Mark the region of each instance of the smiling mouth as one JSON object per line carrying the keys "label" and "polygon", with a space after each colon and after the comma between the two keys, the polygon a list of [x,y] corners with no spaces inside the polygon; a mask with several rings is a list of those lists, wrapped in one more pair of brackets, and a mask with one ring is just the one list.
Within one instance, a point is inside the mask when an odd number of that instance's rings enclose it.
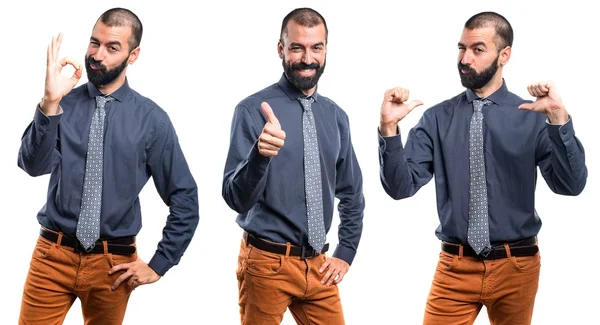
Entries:
{"label": "smiling mouth", "polygon": [[296,69],[297,73],[302,76],[311,76],[315,74],[315,69]]}

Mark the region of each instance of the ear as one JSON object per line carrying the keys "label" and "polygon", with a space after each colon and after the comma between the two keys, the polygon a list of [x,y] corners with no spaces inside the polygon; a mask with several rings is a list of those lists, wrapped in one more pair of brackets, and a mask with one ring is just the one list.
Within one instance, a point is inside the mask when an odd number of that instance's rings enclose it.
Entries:
{"label": "ear", "polygon": [[284,46],[284,45],[280,39],[277,44],[277,49],[280,60],[284,58],[284,52],[283,54]]}
{"label": "ear", "polygon": [[503,66],[507,64],[510,58],[512,48],[509,46],[507,46],[501,51],[499,56],[499,60],[498,64],[501,66]]}
{"label": "ear", "polygon": [[129,64],[131,65],[132,64],[136,61],[139,55],[140,49],[139,45],[136,49],[135,49],[129,54],[128,63]]}

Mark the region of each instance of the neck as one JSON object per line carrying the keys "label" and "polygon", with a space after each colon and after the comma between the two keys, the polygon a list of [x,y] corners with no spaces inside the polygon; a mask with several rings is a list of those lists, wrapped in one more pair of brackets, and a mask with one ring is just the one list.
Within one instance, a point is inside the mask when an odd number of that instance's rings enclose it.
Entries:
{"label": "neck", "polygon": [[317,87],[313,87],[313,88],[306,90],[301,90],[306,96],[310,96],[315,92],[316,88]]}
{"label": "neck", "polygon": [[120,88],[125,82],[125,73],[122,73],[122,74],[110,83],[108,84],[99,86],[95,85],[97,89],[101,91],[103,94],[108,95],[112,94],[114,92]]}
{"label": "neck", "polygon": [[498,70],[498,71],[490,81],[483,87],[479,89],[473,89],[473,92],[481,98],[486,98],[495,92],[500,88],[502,87],[503,81],[502,77],[501,70]]}

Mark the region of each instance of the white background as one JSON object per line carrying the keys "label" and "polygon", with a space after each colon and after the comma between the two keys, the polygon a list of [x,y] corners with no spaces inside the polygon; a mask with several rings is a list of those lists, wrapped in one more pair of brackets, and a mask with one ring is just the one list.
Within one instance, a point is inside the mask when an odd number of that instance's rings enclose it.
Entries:
{"label": "white background", "polygon": [[[47,44],[59,31],[65,34],[60,56],[71,56],[82,62],[93,25],[102,12],[117,5],[133,10],[142,20],[144,31],[139,59],[128,71],[130,86],[159,104],[171,116],[199,190],[201,220],[197,232],[179,265],[171,269],[159,282],[138,288],[131,297],[124,324],[239,324],[235,270],[241,231],[235,222],[236,215],[221,199],[222,174],[227,152],[230,122],[235,105],[245,97],[279,80],[282,68],[276,50],[282,18],[295,7],[310,6],[322,13],[330,26],[327,66],[318,91],[336,101],[349,114],[355,149],[363,171],[366,203],[363,237],[354,262],[340,289],[347,324],[420,324],[439,251],[439,242],[433,233],[438,223],[432,181],[411,199],[395,201],[388,197],[380,186],[376,130],[383,91],[393,86],[409,87],[412,97],[425,102],[400,124],[404,137],[425,109],[462,91],[456,67],[457,46],[464,22],[477,11],[494,10],[508,18],[515,31],[512,57],[503,74],[510,90],[527,99],[526,85],[549,78],[556,81],[579,136],[585,146],[589,173],[587,189],[577,198],[553,195],[540,177],[536,196],[538,212],[544,222],[539,238],[543,265],[532,324],[590,324],[596,318],[600,286],[596,274],[598,221],[597,196],[598,147],[595,143],[598,114],[598,18],[591,2],[565,1],[558,3],[543,1],[371,1],[349,4],[345,1],[120,1],[95,2],[71,1],[5,1],[0,5],[2,34],[0,92],[4,122],[1,128],[0,202],[3,296],[0,308],[0,325],[17,323],[22,290],[39,227],[35,216],[46,198],[48,176],[32,178],[16,167],[21,134],[30,122],[43,90]],[[140,256],[148,262],[154,252],[168,213],[150,181],[141,194],[144,226],[137,239]],[[64,324],[82,324],[82,318],[78,302],[74,303]],[[335,248],[337,214],[328,238]],[[489,324],[484,308],[475,324]],[[295,324],[290,314],[286,313],[283,324]]]}

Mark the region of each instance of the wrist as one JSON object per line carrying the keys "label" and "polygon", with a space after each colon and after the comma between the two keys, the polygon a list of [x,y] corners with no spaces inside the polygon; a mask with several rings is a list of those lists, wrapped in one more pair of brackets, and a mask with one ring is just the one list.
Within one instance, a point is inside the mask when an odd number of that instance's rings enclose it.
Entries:
{"label": "wrist", "polygon": [[59,112],[59,106],[60,100],[56,101],[52,101],[44,97],[43,97],[39,104],[40,108],[45,115],[57,115]]}
{"label": "wrist", "polygon": [[567,123],[569,119],[569,116],[566,110],[563,108],[564,109],[553,110],[555,111],[550,111],[546,114],[548,119],[551,124],[562,125]]}
{"label": "wrist", "polygon": [[385,123],[381,122],[380,125],[380,134],[385,137],[393,136],[398,135],[398,127],[397,123]]}

